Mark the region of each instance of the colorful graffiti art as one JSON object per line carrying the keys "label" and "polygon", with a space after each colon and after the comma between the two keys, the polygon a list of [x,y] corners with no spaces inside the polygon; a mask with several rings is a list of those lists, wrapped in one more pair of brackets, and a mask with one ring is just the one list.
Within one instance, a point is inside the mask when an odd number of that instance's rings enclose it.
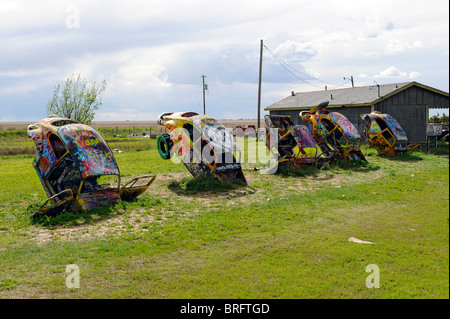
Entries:
{"label": "colorful graffiti art", "polygon": [[313,136],[326,155],[330,157],[339,157],[346,160],[360,160],[367,161],[362,153],[360,149],[361,141],[361,137],[359,133],[352,123],[343,115],[337,112],[328,112],[327,107],[329,102],[325,102],[316,106],[309,111],[304,111],[299,114],[300,118],[305,122],[309,122],[313,128]]}
{"label": "colorful graffiti art", "polygon": [[93,129],[85,125],[79,124],[72,124],[61,127],[58,132],[67,148],[75,161],[77,166],[79,167],[83,178],[99,175],[119,175],[119,170],[113,154],[100,134]]}
{"label": "colorful graffiti art", "polygon": [[366,127],[363,134],[366,138],[369,145],[373,146],[381,156],[392,156],[407,151],[408,145],[408,139],[403,129],[397,121],[390,115],[375,111],[368,114],[363,114],[359,116],[366,122]]}
{"label": "colorful graffiti art", "polygon": [[[35,142],[36,154],[33,165],[48,196],[47,200],[32,216],[45,215],[54,215],[66,210],[76,211],[89,210],[97,206],[108,204],[140,195],[149,187],[157,176],[150,175],[135,178],[133,184],[120,185],[120,172],[112,152],[103,137],[91,127],[76,122],[72,120],[55,117],[50,117],[39,122],[28,126],[28,135]],[[116,176],[111,181],[105,182],[99,180],[105,176]],[[142,182],[136,184],[138,179]]]}
{"label": "colorful graffiti art", "polygon": [[408,142],[408,140],[407,136],[405,132],[398,122],[391,116],[388,114],[384,114],[383,118],[387,123],[389,127],[392,131],[394,135],[398,142]]}
{"label": "colorful graffiti art", "polygon": [[348,141],[349,144],[353,143],[354,144],[358,144],[360,141],[361,137],[359,133],[353,124],[344,116],[340,113],[336,112],[329,112],[330,120],[334,123],[339,127],[340,127],[345,137],[346,138],[341,140],[341,143],[345,144],[345,139]]}
{"label": "colorful graffiti art", "polygon": [[163,159],[171,159],[174,155],[181,160],[190,173],[196,178],[200,176],[207,175],[213,176],[219,180],[237,180],[247,183],[242,171],[240,160],[241,153],[232,135],[228,132],[224,126],[215,119],[207,115],[200,115],[194,112],[168,112],[161,114],[158,118],[157,123],[165,127],[171,131],[170,134],[164,133],[159,136],[157,141],[158,151],[160,155]]}
{"label": "colorful graffiti art", "polygon": [[301,164],[311,164],[320,168],[328,159],[324,155],[318,144],[306,126],[302,125],[295,125],[290,118],[290,116],[284,115],[265,115],[266,141],[266,145],[276,161],[277,168],[282,170],[288,167],[292,167],[301,168]]}

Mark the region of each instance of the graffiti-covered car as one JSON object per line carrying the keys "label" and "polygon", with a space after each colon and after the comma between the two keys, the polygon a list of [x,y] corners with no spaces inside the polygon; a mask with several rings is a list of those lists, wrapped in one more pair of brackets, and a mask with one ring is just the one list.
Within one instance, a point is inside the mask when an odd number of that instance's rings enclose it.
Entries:
{"label": "graffiti-covered car", "polygon": [[135,198],[144,192],[154,180],[156,176],[150,175],[138,177],[121,186],[120,181],[120,173],[118,165],[111,150],[101,135],[91,127],[69,119],[52,116],[28,126],[28,135],[35,142],[36,153],[33,164],[38,176],[49,199],[32,215],[55,215],[66,209],[73,211],[81,211],[90,210],[97,206]]}
{"label": "graffiti-covered car", "polygon": [[305,125],[295,125],[289,115],[265,115],[266,145],[274,157],[277,158],[277,165],[280,167],[287,164],[299,168],[303,165],[314,165],[319,168],[330,159],[323,154],[323,152],[308,129]]}
{"label": "graffiti-covered car", "polygon": [[377,111],[374,111],[368,114],[363,114],[359,116],[366,122],[366,127],[363,134],[366,138],[368,143],[376,149],[381,156],[387,155],[390,156],[402,153],[407,151],[408,143],[407,135],[395,118],[388,114],[384,114]]}
{"label": "graffiti-covered car", "polygon": [[240,162],[241,152],[232,135],[228,132],[224,126],[215,119],[207,115],[200,115],[194,112],[167,112],[158,116],[157,123],[167,128],[171,133],[163,133],[158,136],[157,143],[158,152],[163,159],[169,159],[175,156],[180,159],[191,174],[196,178],[200,176],[209,175],[221,180],[239,180],[246,183],[246,180],[242,170]]}
{"label": "graffiti-covered car", "polygon": [[361,143],[361,136],[355,127],[345,116],[338,112],[331,112],[327,110],[328,102],[323,102],[313,108],[309,111],[300,112],[299,117],[305,122],[311,122],[313,129],[313,137],[327,156],[336,156],[346,160],[366,160],[360,149]]}

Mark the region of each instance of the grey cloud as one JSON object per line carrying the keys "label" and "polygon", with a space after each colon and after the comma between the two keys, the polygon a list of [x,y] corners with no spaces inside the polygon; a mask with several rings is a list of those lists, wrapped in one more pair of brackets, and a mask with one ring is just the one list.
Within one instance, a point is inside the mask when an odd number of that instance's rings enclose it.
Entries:
{"label": "grey cloud", "polygon": [[[259,40],[263,39],[279,57],[302,73],[309,74],[310,69],[330,81],[354,74],[375,74],[394,64],[401,70],[413,70],[421,73],[425,84],[440,83],[438,87],[445,90],[448,86],[448,37],[439,37],[431,47],[430,40],[448,29],[448,15],[443,23],[442,13],[437,14],[431,9],[427,12],[414,12],[414,19],[381,3],[368,8],[366,4],[345,2],[308,3],[306,15],[305,6],[297,1],[282,0],[275,3],[229,1],[216,4],[206,1],[127,1],[121,2],[94,1],[12,2],[17,8],[0,14],[0,106],[9,117],[22,117],[26,114],[37,116],[42,113],[55,85],[61,82],[72,72],[80,72],[91,81],[103,76],[111,86],[104,98],[104,114],[122,113],[133,108],[137,114],[156,114],[165,109],[197,108],[201,102],[201,75],[205,74],[210,87],[207,104],[212,112],[220,115],[225,108],[230,114],[252,113],[255,103],[259,64]],[[282,96],[304,83],[286,70],[265,51],[263,62],[263,105],[267,95],[273,98],[280,91]],[[73,3],[80,8],[80,28],[71,29],[66,26],[67,6]],[[404,51],[401,43],[390,43],[396,54],[387,56],[382,51],[394,37],[410,44],[422,42],[423,46]],[[374,59],[369,60],[362,55],[368,52],[379,52]],[[432,22],[423,28],[422,16]],[[447,61],[439,60],[441,50]],[[413,29],[403,27],[406,25],[418,25]],[[421,1],[415,1],[410,8]]]}

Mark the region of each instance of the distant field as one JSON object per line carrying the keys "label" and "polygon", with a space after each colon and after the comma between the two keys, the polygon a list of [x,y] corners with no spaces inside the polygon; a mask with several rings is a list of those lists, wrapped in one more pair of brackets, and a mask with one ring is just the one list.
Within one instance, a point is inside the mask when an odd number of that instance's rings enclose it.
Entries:
{"label": "distant field", "polygon": [[[95,121],[97,122],[92,122],[91,126],[95,128],[134,128],[156,128],[161,127],[154,121]],[[32,123],[33,121],[29,122],[0,122],[0,130],[17,130],[26,129],[28,125]],[[247,127],[249,125],[256,125],[258,120],[218,120],[228,128],[231,128],[239,125]],[[260,127],[264,127],[264,121],[261,121]]]}
{"label": "distant field", "polygon": [[[151,145],[155,144],[154,139],[160,134],[167,130],[162,126],[158,125],[155,121],[101,121],[90,124],[94,128],[105,138],[112,149],[116,148],[121,150],[138,149],[144,149]],[[19,155],[29,155],[34,154],[35,150],[33,142],[28,137],[26,132],[27,126],[32,122],[0,122],[0,156]],[[220,120],[229,130],[238,125],[245,127],[249,125],[256,125],[256,120]],[[137,139],[131,136],[144,136],[153,138],[151,139]],[[263,121],[260,127],[264,127]]]}

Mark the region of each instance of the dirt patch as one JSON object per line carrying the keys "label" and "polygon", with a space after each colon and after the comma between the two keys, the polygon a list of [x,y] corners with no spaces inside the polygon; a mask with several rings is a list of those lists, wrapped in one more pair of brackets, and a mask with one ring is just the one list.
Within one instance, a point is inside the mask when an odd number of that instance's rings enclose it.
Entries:
{"label": "dirt patch", "polygon": [[[110,234],[119,235],[128,232],[146,231],[146,229],[141,227],[143,225],[154,222],[156,220],[155,216],[141,213],[146,209],[141,209],[141,211],[138,210],[129,212],[110,219],[89,223],[80,222],[78,225],[66,227],[62,227],[60,226],[54,229],[49,229],[37,228],[33,231],[31,231],[32,239],[39,244],[44,244],[48,242],[56,240],[65,241],[69,241],[91,239],[104,237]],[[163,215],[160,219],[164,219]]]}

